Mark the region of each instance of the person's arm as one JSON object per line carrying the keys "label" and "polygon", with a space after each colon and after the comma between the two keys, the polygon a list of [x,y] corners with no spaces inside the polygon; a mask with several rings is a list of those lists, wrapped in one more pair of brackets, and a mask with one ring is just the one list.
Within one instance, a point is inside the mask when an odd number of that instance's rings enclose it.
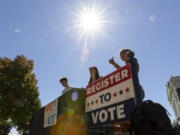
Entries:
{"label": "person's arm", "polygon": [[139,73],[139,63],[137,61],[137,70]]}
{"label": "person's arm", "polygon": [[119,69],[120,67],[114,60],[113,56],[109,61],[109,63],[113,65],[116,69]]}
{"label": "person's arm", "polygon": [[111,64],[117,69],[119,69],[121,67],[116,63]]}

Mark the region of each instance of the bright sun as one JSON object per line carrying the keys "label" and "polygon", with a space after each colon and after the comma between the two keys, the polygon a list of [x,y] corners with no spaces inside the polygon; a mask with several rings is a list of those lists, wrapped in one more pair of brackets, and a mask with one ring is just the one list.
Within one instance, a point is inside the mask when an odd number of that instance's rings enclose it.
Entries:
{"label": "bright sun", "polygon": [[81,37],[84,37],[89,38],[90,35],[92,37],[99,32],[103,33],[103,28],[106,21],[104,19],[104,14],[103,16],[104,10],[99,10],[97,9],[95,3],[92,7],[88,6],[83,6],[82,10],[81,10],[77,13],[75,15],[76,17],[75,22],[75,26],[80,32],[82,34]]}
{"label": "bright sun", "polygon": [[95,12],[91,11],[85,11],[81,13],[80,16],[80,21],[79,19],[80,23],[79,21],[80,24],[79,24],[82,28],[84,31],[88,32],[92,32],[97,31],[101,24],[101,22],[100,18]]}
{"label": "bright sun", "polygon": [[71,13],[73,16],[73,28],[75,28],[78,32],[77,36],[79,37],[78,41],[82,41],[85,43],[83,44],[84,48],[82,49],[81,56],[81,62],[87,62],[89,57],[90,52],[89,51],[89,46],[96,45],[96,44],[89,42],[90,40],[88,39],[97,39],[98,35],[101,34],[104,36],[107,36],[105,32],[105,25],[108,25],[106,24],[111,22],[107,20],[107,7],[102,3],[95,1],[97,0],[93,0],[85,3],[84,2],[80,3],[80,5],[76,12],[71,12]]}

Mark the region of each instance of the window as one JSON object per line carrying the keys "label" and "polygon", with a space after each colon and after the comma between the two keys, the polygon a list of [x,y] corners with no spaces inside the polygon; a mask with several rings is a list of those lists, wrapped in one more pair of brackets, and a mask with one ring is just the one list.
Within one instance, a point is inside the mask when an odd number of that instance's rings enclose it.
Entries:
{"label": "window", "polygon": [[177,115],[177,110],[176,105],[174,99],[173,102],[173,107],[176,118],[178,114]]}
{"label": "window", "polygon": [[180,101],[180,88],[178,88],[176,89],[179,101]]}

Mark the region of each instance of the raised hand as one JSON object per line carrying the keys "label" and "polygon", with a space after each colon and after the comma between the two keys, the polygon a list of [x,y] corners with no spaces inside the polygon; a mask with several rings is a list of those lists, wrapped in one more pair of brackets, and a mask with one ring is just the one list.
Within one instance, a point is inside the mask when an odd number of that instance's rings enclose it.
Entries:
{"label": "raised hand", "polygon": [[115,63],[114,58],[113,56],[110,60],[109,58],[109,64],[114,64]]}

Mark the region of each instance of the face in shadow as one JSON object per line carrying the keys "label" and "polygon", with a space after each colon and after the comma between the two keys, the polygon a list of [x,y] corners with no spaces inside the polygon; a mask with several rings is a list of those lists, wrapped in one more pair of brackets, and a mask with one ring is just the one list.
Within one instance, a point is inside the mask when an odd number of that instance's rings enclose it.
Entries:
{"label": "face in shadow", "polygon": [[63,80],[59,83],[61,83],[63,87],[68,87],[68,81],[67,80]]}

